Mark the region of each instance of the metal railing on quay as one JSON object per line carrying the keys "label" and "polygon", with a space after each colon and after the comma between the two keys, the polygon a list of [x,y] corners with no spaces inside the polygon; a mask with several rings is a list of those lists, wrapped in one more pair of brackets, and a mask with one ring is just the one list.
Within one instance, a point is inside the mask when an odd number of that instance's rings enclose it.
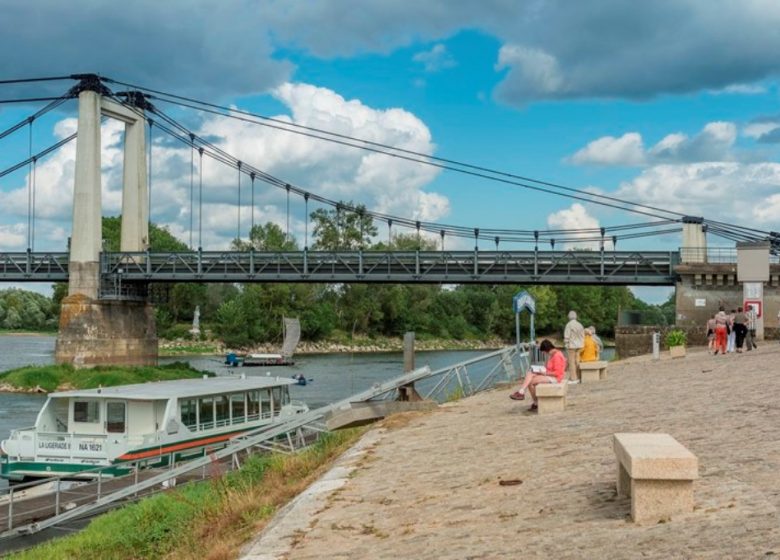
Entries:
{"label": "metal railing on quay", "polygon": [[[498,381],[513,381],[517,379],[517,372],[526,369],[532,347],[524,344],[495,351],[434,371],[426,366],[384,382],[335,403],[293,416],[239,435],[228,441],[222,449],[204,450],[204,456],[178,463],[174,462],[175,457],[170,457],[168,469],[139,469],[140,462],[130,465],[131,472],[121,477],[113,477],[111,481],[133,477],[131,483],[118,489],[107,489],[109,478],[101,474],[86,488],[72,491],[73,495],[88,495],[83,504],[78,500],[69,500],[67,510],[63,511],[62,504],[63,490],[61,485],[65,477],[55,478],[54,505],[48,504],[48,511],[55,512],[47,518],[40,518],[20,524],[14,523],[14,501],[12,496],[8,505],[5,531],[0,534],[0,538],[8,538],[22,534],[34,533],[70,520],[83,517],[145,494],[167,489],[176,485],[177,480],[188,480],[190,473],[200,472],[200,479],[205,478],[210,469],[218,475],[221,471],[214,465],[225,463],[236,469],[240,464],[240,453],[250,455],[256,451],[293,452],[310,444],[326,429],[324,423],[325,417],[339,410],[350,408],[353,402],[362,402],[390,397],[402,386],[420,382],[424,393],[440,401],[471,395],[491,387]],[[15,486],[8,490],[11,495],[23,486]],[[86,472],[99,473],[111,465]]]}

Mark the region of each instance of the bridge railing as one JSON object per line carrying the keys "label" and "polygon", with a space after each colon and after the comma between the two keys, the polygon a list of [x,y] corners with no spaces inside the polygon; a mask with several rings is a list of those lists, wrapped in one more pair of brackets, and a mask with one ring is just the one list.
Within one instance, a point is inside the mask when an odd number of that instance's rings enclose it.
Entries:
{"label": "bridge railing", "polygon": [[[683,263],[731,264],[737,264],[737,248],[732,246],[730,247],[682,247],[680,250],[680,258]],[[770,254],[770,263],[775,264],[780,263],[780,255],[776,255]]]}
{"label": "bridge railing", "polygon": [[67,280],[68,276],[69,252],[46,252],[42,253],[27,251],[25,252],[0,252],[0,280],[11,280],[34,279],[57,281]]}
{"label": "bridge railing", "polygon": [[164,253],[105,253],[101,256],[103,275],[117,275],[131,281],[224,281],[231,282],[261,280],[268,281],[316,282],[428,282],[432,283],[507,282],[545,282],[622,284],[626,283],[673,284],[675,266],[680,261],[676,252],[604,251],[476,251],[381,251],[213,252],[207,251]]}

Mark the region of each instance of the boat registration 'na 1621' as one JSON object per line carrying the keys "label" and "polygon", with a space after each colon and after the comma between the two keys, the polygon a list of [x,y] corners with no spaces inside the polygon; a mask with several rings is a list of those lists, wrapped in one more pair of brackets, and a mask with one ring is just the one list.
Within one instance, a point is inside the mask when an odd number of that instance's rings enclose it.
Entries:
{"label": "boat registration 'na 1621'", "polygon": [[201,456],[207,451],[226,445],[229,439],[241,433],[308,410],[304,403],[290,400],[289,387],[295,380],[276,377],[248,377],[243,375],[146,383],[88,390],[77,390],[51,393],[37,417],[35,426],[13,431],[9,438],[0,443],[0,476],[13,482],[56,476],[91,478],[95,474],[86,472],[103,466],[101,477],[126,473],[131,463],[147,466],[160,466]]}

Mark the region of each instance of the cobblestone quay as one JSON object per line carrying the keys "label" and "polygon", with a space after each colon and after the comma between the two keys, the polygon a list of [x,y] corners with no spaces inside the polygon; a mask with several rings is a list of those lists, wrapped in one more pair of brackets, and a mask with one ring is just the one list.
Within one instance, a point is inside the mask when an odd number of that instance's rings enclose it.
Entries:
{"label": "cobblestone quay", "polygon": [[[611,364],[606,382],[571,387],[565,413],[543,417],[527,412],[528,404],[509,400],[509,390],[492,391],[401,420],[396,418],[366,434],[361,453],[351,453],[339,467],[343,484],[333,484],[314,506],[288,508],[283,523],[274,523],[246,550],[251,558],[327,559],[472,559],[689,558],[780,558],[780,344],[767,342],[751,353],[710,356],[704,350],[690,349],[686,358],[653,362],[647,355]],[[612,434],[619,432],[668,432],[699,458],[700,478],[694,482],[694,511],[661,523],[640,527],[629,521],[630,499],[617,497]]]}

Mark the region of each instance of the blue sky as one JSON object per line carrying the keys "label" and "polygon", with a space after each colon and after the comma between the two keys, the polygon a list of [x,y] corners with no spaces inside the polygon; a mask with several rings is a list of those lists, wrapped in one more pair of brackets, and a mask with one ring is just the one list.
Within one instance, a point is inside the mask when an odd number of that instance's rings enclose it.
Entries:
{"label": "blue sky", "polygon": [[[29,3],[10,0],[0,21],[0,48],[19,55],[0,60],[0,78],[91,72],[326,129],[527,176],[609,194],[686,213],[777,231],[780,211],[780,114],[777,90],[780,5],[762,0],[662,1],[646,4],[608,0],[576,4],[552,0],[462,2],[458,1],[311,1],[225,2],[217,12],[200,2],[130,2],[134,9],[121,18],[103,3],[82,1],[67,9],[53,0]],[[199,134],[208,134],[226,150],[275,175],[333,199],[352,199],[378,211],[465,226],[534,229],[607,226],[648,220],[643,217],[370,154],[172,107],[169,111]],[[35,248],[58,250],[69,233],[73,151],[65,149],[39,164],[35,179],[39,199]],[[189,234],[189,151],[156,144],[153,218],[187,241]],[[206,248],[224,248],[235,233],[236,174],[206,164],[204,172],[207,205],[203,216]],[[26,249],[27,169],[0,179],[0,251]],[[104,213],[118,213],[121,175],[121,129],[115,122],[104,125]],[[34,125],[34,145],[39,150],[72,130],[76,104],[70,103]],[[254,221],[285,221],[283,196],[258,187]],[[27,156],[27,130],[0,141],[0,167],[4,168]],[[0,86],[0,97],[61,93],[68,81],[24,87]],[[676,249],[680,238],[672,237],[621,243],[618,248]],[[0,106],[0,130],[35,111],[34,106]],[[304,208],[293,200],[292,232],[302,238]],[[643,291],[642,297],[658,301],[666,292]],[[243,231],[248,229],[250,208],[245,205]],[[711,239],[711,245],[728,245],[727,240]],[[452,249],[472,243],[452,240]]]}

